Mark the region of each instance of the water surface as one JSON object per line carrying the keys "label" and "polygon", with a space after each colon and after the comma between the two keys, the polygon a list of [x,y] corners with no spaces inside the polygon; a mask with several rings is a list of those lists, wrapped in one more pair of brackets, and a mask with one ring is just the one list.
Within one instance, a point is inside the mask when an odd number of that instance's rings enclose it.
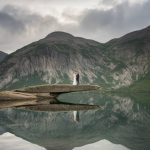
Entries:
{"label": "water surface", "polygon": [[[96,104],[102,106],[103,109],[85,110],[75,112],[73,111],[40,112],[23,109],[6,109],[0,111],[0,125],[4,132],[9,132],[30,142],[44,147],[49,150],[58,150],[62,149],[66,150],[70,150],[76,147],[80,147],[85,145],[103,140],[107,140],[115,144],[120,144],[125,147],[132,150],[149,150],[150,144],[150,110],[149,99],[148,95],[144,94],[134,95],[125,95],[107,94],[103,95],[98,92],[85,92],[81,94],[76,93],[70,94],[66,94],[59,97],[60,101],[66,102]],[[74,114],[77,114],[77,119],[74,118]]]}

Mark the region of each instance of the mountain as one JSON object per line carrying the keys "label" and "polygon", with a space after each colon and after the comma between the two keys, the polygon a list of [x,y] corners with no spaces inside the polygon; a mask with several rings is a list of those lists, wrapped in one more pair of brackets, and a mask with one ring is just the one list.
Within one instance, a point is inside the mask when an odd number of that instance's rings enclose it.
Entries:
{"label": "mountain", "polygon": [[149,73],[150,69],[150,26],[145,29],[133,32],[126,35],[117,39],[114,39],[104,44],[91,40],[73,36],[73,35],[63,32],[54,32],[48,35],[43,39],[32,43],[16,51],[8,56],[0,65],[0,89],[7,89],[20,88],[20,87],[38,84],[48,83],[52,84],[57,83],[72,83],[73,72],[76,71],[80,73],[80,79],[81,83],[94,83],[99,84],[104,87],[111,88],[119,88],[125,86],[129,86],[142,79]]}
{"label": "mountain", "polygon": [[112,40],[105,44],[108,46],[108,54],[112,56],[116,59],[121,61],[125,66],[124,69],[120,70],[122,71],[122,74],[119,74],[115,73],[115,77],[119,82],[123,77],[125,82],[125,85],[130,85],[128,86],[133,87],[131,89],[137,90],[137,87],[139,92],[141,86],[143,92],[144,88],[149,88],[145,90],[148,91],[150,91],[150,76],[149,78],[150,72],[150,26],[149,26],[146,28],[138,31],[132,32],[120,38]]}
{"label": "mountain", "polygon": [[8,54],[1,51],[0,52],[0,62],[4,60],[4,59]]}

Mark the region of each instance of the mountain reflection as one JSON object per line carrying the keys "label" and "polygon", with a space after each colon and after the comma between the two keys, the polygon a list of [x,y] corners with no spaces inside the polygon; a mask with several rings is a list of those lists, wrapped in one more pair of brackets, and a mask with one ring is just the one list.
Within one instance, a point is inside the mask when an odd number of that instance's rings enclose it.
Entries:
{"label": "mountain reflection", "polygon": [[[80,94],[75,96],[71,95],[59,98],[63,101],[72,100],[72,102],[76,100],[77,101],[83,103],[83,99],[90,103],[91,98],[93,103],[103,106],[103,110],[101,109],[85,110],[76,111],[52,112],[39,112],[23,109],[8,109],[0,111],[0,124],[5,130],[25,139],[31,142],[42,146],[49,150],[57,150],[61,149],[70,150],[76,147],[91,143],[98,141],[102,139],[106,139],[114,143],[122,144],[128,148],[134,150],[142,150],[140,149],[148,150],[150,146],[150,108],[146,100],[143,102],[135,99],[127,96],[122,96],[124,97],[114,95],[108,96],[93,92],[93,93],[82,95]],[[74,120],[80,122],[76,123],[75,124]],[[73,118],[74,113],[74,119]]]}

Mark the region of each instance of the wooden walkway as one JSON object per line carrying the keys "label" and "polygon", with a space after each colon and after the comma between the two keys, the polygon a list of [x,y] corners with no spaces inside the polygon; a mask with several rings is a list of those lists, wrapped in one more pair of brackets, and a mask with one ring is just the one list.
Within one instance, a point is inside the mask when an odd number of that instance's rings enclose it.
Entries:
{"label": "wooden walkway", "polygon": [[99,86],[95,85],[78,85],[62,84],[58,84],[54,85],[42,85],[29,87],[22,89],[18,89],[14,91],[20,92],[35,93],[68,93],[72,92],[87,91],[96,90],[100,88]]}
{"label": "wooden walkway", "polygon": [[[29,87],[21,89],[19,89],[11,91],[4,91],[0,92],[0,109],[4,108],[15,107],[19,107],[26,106],[26,108],[30,109],[45,110],[43,109],[50,110],[54,110],[56,107],[59,111],[58,107],[59,108],[62,110],[69,109],[70,107],[70,110],[77,109],[77,108],[80,109],[87,108],[85,109],[92,108],[99,108],[96,106],[85,105],[75,104],[69,104],[63,103],[58,101],[57,98],[60,94],[75,92],[87,91],[98,90],[100,87],[96,85],[74,85],[62,84],[58,84],[56,85],[42,85]],[[48,104],[55,104],[58,106],[54,106]]]}

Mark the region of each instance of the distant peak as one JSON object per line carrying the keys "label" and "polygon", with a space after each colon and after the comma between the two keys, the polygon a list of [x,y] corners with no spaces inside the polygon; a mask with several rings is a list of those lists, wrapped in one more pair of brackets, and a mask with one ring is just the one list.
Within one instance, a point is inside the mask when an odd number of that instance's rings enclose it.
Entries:
{"label": "distant peak", "polygon": [[46,38],[73,38],[74,36],[68,33],[60,31],[57,31],[53,32],[47,35]]}
{"label": "distant peak", "polygon": [[150,30],[150,26],[148,26],[144,29],[149,30]]}

